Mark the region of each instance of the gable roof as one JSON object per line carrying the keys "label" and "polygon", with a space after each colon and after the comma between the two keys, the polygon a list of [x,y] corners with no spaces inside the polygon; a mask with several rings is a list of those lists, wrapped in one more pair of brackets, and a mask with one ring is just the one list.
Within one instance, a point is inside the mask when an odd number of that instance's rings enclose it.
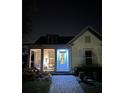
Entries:
{"label": "gable roof", "polygon": [[72,43],[77,39],[87,31],[89,31],[90,32],[100,40],[102,40],[102,37],[100,33],[96,32],[97,31],[90,26],[85,27],[79,34],[78,34],[70,41],[67,43],[70,44]]}

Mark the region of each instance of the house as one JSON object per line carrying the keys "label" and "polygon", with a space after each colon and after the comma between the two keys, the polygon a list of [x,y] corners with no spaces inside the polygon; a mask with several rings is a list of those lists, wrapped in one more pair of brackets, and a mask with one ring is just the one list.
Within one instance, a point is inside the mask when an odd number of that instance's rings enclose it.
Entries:
{"label": "house", "polygon": [[74,66],[87,65],[93,65],[102,66],[102,39],[101,35],[92,28],[92,27],[89,26],[85,28],[77,35],[70,41],[67,43],[71,46],[72,62],[72,68],[76,67]]}
{"label": "house", "polygon": [[101,35],[92,28],[93,27],[88,26],[82,30],[79,34],[73,37],[64,37],[56,35],[49,35],[40,37],[35,43],[31,44],[23,44],[23,49],[24,47],[27,51],[27,56],[28,54],[27,61],[28,68],[35,67],[40,70],[47,71],[65,72],[68,72],[73,71],[76,66],[85,65],[93,65],[102,66],[102,39]]}

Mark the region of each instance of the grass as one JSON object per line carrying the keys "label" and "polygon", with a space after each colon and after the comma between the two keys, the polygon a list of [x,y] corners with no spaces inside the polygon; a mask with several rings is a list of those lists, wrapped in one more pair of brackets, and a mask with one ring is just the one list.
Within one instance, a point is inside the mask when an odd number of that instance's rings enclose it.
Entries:
{"label": "grass", "polygon": [[97,82],[93,83],[96,85],[92,85],[88,84],[81,82],[83,83],[80,83],[85,92],[86,93],[102,93],[102,83]]}
{"label": "grass", "polygon": [[22,93],[49,93],[50,86],[51,82],[49,81],[41,80],[43,81],[27,81],[22,83]]}

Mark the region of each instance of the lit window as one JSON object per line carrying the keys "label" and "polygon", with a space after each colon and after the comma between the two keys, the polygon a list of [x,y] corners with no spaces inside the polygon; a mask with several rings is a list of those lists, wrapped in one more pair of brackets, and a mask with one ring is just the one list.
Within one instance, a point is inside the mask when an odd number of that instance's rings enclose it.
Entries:
{"label": "lit window", "polygon": [[55,63],[55,49],[44,49],[44,53],[43,66],[43,70],[46,71],[54,71],[55,67],[54,69]]}

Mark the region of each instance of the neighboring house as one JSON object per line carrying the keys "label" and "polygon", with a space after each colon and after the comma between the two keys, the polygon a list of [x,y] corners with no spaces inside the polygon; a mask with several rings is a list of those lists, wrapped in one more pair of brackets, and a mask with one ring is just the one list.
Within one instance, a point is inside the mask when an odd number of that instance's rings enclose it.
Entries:
{"label": "neighboring house", "polygon": [[35,67],[38,69],[45,71],[51,71],[64,72],[73,71],[74,67],[84,65],[93,65],[102,66],[102,39],[101,35],[92,28],[93,27],[87,26],[89,27],[84,28],[79,34],[74,37],[61,37],[57,35],[49,35],[42,37],[41,37],[33,44],[23,44],[23,48],[26,47],[28,47],[28,55],[29,53],[28,59],[28,63],[27,63],[29,68],[34,67]]}

